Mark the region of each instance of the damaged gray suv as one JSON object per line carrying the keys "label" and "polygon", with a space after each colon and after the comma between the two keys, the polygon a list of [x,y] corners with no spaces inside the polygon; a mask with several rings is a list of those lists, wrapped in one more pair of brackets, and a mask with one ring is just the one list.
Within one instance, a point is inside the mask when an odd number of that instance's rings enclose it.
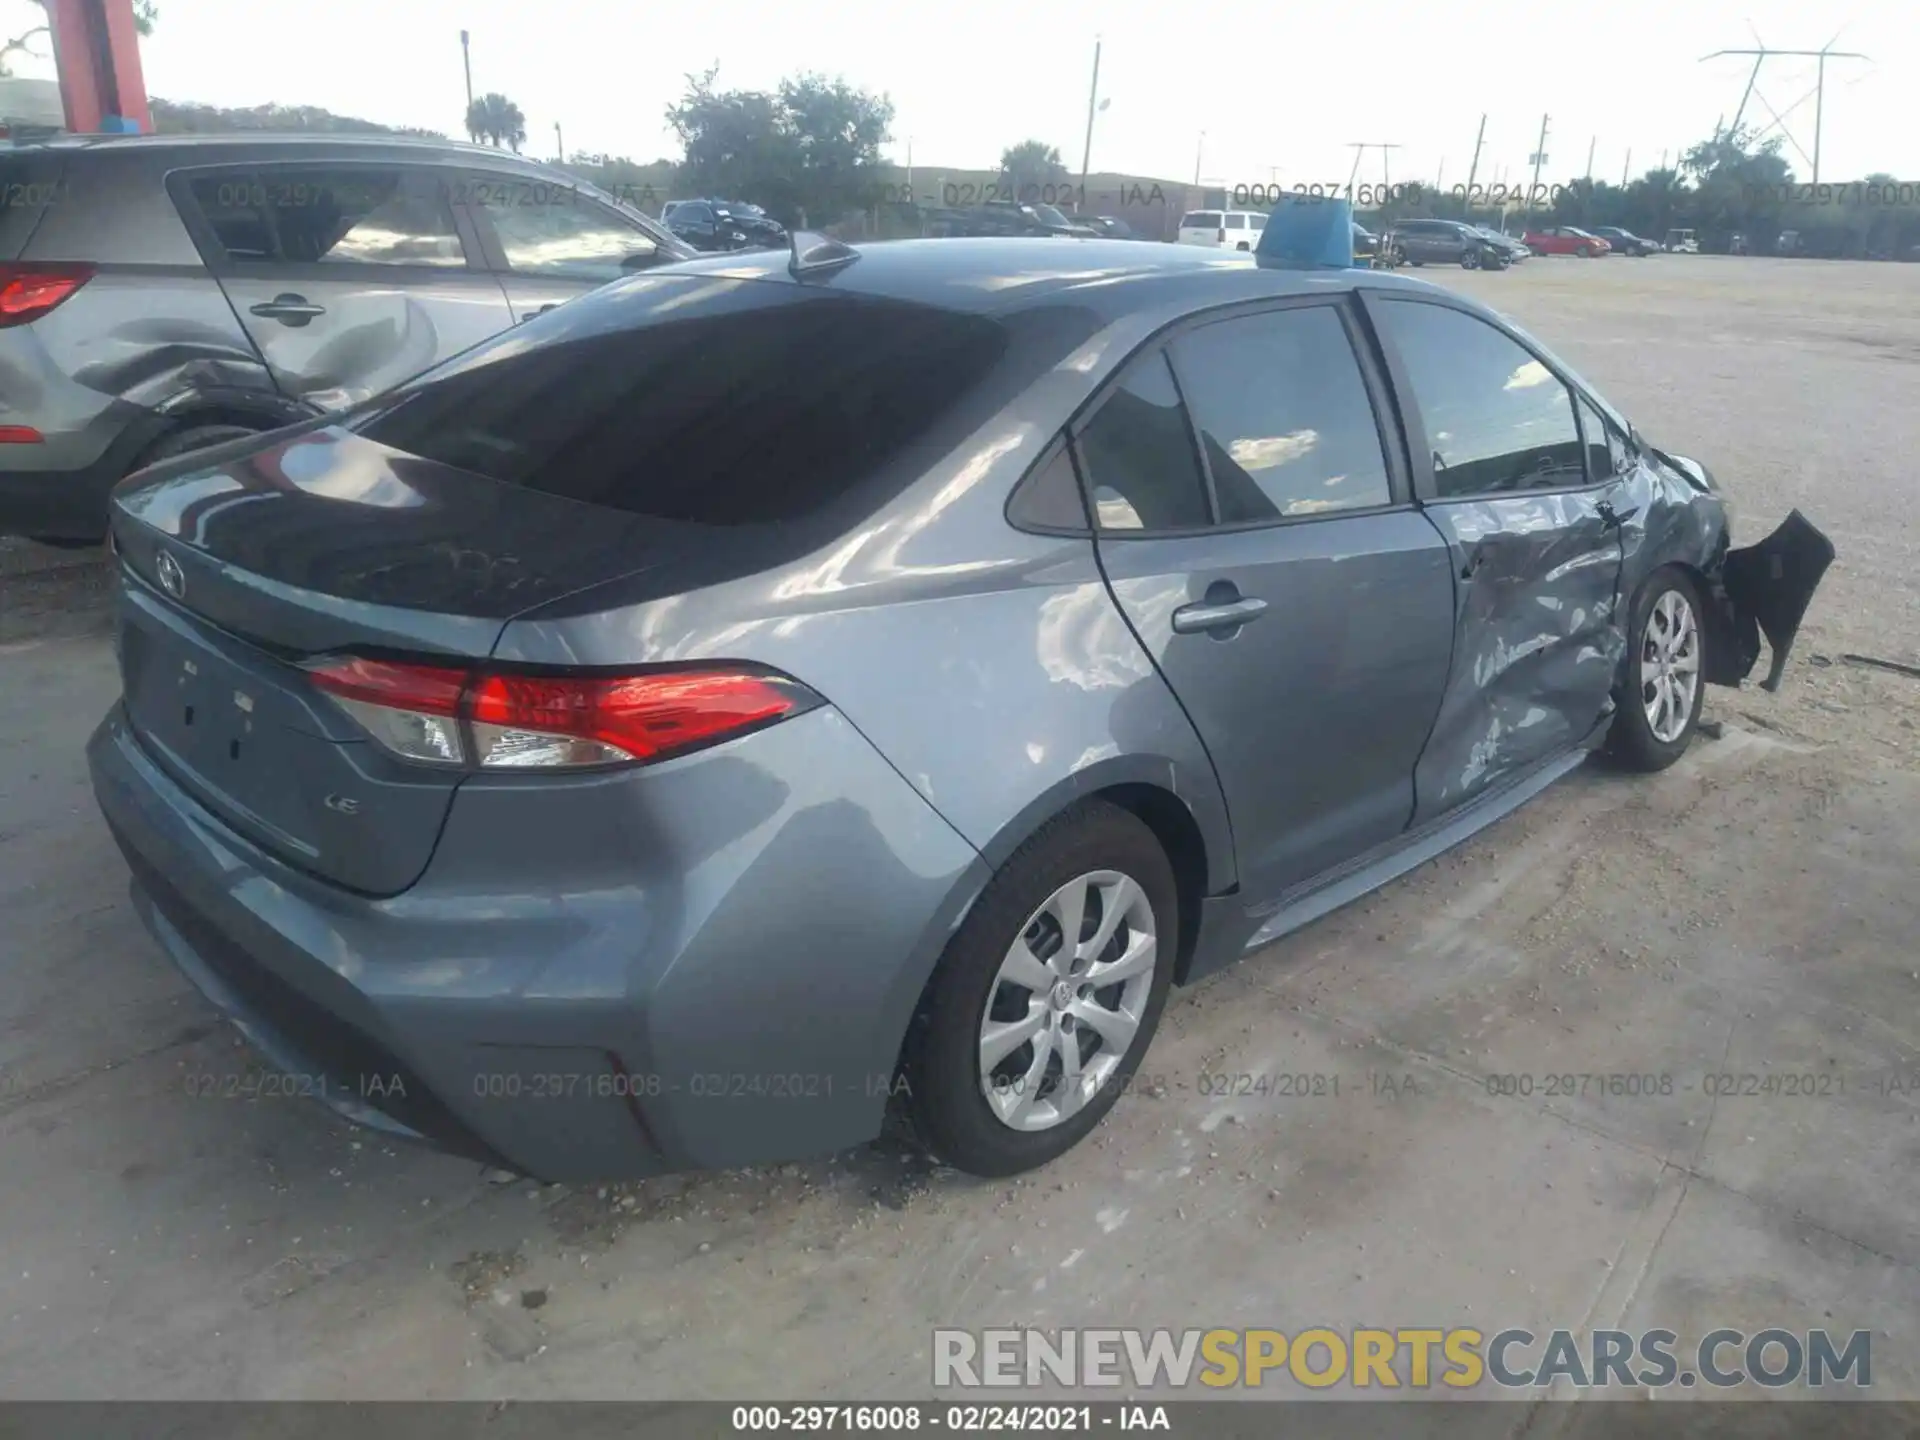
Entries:
{"label": "damaged gray suv", "polygon": [[792,254],[695,260],[617,282],[336,418],[166,463],[126,481],[112,502],[123,693],[89,743],[93,783],[157,943],[266,1055],[352,1118],[546,1178],[577,1180],[804,1157],[869,1140],[895,1106],[937,1157],[986,1176],[1042,1165],[1087,1135],[1130,1084],[1169,994],[1437,855],[1528,800],[1599,748],[1643,771],[1675,762],[1694,735],[1706,683],[1740,684],[1770,640],[1773,684],[1833,549],[1798,513],[1761,545],[1731,552],[1720,494],[1702,466],[1657,448],[1536,341],[1460,295],[1369,270],[1299,271],[1189,248],[1079,239],[908,241],[855,250],[795,235]]}
{"label": "damaged gray suv", "polygon": [[394,137],[221,135],[77,136],[0,149],[0,533],[89,545],[105,536],[108,490],[133,468],[342,409],[595,286],[693,251],[639,214],[572,176],[493,149]]}

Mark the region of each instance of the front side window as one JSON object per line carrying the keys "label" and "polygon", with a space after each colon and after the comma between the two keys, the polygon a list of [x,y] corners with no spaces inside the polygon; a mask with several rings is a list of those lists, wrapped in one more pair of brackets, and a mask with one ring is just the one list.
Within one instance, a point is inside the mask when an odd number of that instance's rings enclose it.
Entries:
{"label": "front side window", "polygon": [[1223,524],[1249,523],[1385,505],[1392,497],[1378,426],[1347,331],[1335,307],[1316,305],[1240,317],[1206,325],[1177,338],[1170,349],[1203,444]]}
{"label": "front side window", "polygon": [[491,220],[510,269],[518,273],[606,282],[656,262],[660,257],[657,243],[637,225],[580,197],[555,188],[552,199],[537,204],[488,206],[484,213]]}
{"label": "front side window", "polygon": [[189,182],[193,199],[228,259],[236,263],[416,265],[464,268],[466,259],[447,200],[427,175],[399,167],[265,167],[248,171],[196,176]]}
{"label": "front side window", "polygon": [[1445,306],[1385,299],[1376,307],[1385,338],[1399,351],[1425,430],[1439,497],[1565,488],[1586,483],[1571,394],[1557,376],[1520,344],[1480,318]]}
{"label": "front side window", "polygon": [[1199,528],[1211,521],[1202,477],[1183,407],[1163,353],[1157,353],[1134,367],[1103,403],[1077,438],[1078,454],[1099,528],[1105,532]]}

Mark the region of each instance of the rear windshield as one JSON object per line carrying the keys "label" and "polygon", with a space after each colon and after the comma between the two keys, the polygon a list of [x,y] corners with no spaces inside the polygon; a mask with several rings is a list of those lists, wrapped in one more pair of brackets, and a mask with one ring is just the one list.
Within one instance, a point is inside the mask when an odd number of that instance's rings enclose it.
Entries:
{"label": "rear windshield", "polygon": [[506,333],[400,389],[354,419],[353,428],[382,445],[508,483],[637,514],[715,526],[775,522],[811,515],[857,485],[930,428],[994,367],[1005,347],[1005,331],[985,317],[783,283],[702,276],[638,277],[570,304],[530,329]]}
{"label": "rear windshield", "polygon": [[1191,212],[1183,217],[1181,224],[1183,228],[1203,228],[1218,229],[1222,228],[1222,216],[1220,212]]}
{"label": "rear windshield", "polygon": [[49,152],[33,150],[9,150],[0,141],[0,261],[20,258],[48,205],[60,203],[64,198],[61,158]]}

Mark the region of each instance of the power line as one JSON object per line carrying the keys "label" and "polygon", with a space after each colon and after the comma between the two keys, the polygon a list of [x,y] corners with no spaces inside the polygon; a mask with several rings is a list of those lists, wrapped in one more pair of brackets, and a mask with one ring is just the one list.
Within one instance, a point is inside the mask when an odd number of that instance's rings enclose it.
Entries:
{"label": "power line", "polygon": [[[1762,43],[1753,48],[1722,49],[1702,58],[1701,63],[1725,56],[1753,56],[1753,63],[1731,126],[1725,131],[1730,136],[1737,131],[1749,100],[1756,96],[1757,79],[1764,63],[1769,59],[1790,57],[1813,58],[1817,61],[1817,78],[1813,96],[1816,104],[1812,152],[1810,156],[1788,129],[1779,113],[1774,115],[1774,124],[1812,166],[1814,184],[1819,182],[1822,131],[1825,65],[1829,59],[1871,59],[1861,52],[1843,52],[1832,49],[1833,40],[1818,50],[1775,49]],[[1772,108],[1763,97],[1758,97],[1762,105],[1772,114]]]}

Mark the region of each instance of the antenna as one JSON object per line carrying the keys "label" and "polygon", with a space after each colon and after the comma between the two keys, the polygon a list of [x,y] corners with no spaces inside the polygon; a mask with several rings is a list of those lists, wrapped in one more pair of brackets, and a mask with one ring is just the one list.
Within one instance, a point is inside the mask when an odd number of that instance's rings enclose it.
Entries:
{"label": "antenna", "polygon": [[[1750,98],[1757,98],[1773,119],[1773,123],[1758,133],[1761,138],[1777,127],[1811,165],[1813,183],[1819,183],[1823,111],[1825,64],[1830,59],[1871,59],[1861,52],[1843,52],[1832,49],[1835,38],[1818,50],[1774,49],[1760,42],[1756,48],[1724,49],[1702,57],[1703,62],[1730,55],[1752,56],[1753,62],[1741,100],[1726,134],[1731,135],[1737,130]],[[1778,57],[1814,58],[1817,62],[1817,78],[1814,90],[1783,112],[1777,112],[1757,91],[1757,79],[1763,64],[1769,59]],[[1813,149],[1810,157],[1786,125],[1784,118],[1808,98],[1815,99]]]}

